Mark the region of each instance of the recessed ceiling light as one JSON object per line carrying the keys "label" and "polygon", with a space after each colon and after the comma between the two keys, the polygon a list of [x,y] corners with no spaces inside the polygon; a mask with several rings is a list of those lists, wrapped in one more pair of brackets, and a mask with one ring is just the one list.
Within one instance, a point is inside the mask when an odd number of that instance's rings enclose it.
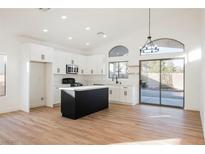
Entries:
{"label": "recessed ceiling light", "polygon": [[84,44],[87,46],[89,46],[91,44],[88,42]]}
{"label": "recessed ceiling light", "polygon": [[90,27],[86,27],[85,30],[89,31],[91,28]]}
{"label": "recessed ceiling light", "polygon": [[70,40],[74,39],[72,37],[68,37],[69,41]]}
{"label": "recessed ceiling light", "polygon": [[61,16],[61,19],[65,20],[66,18],[67,20],[67,16]]}
{"label": "recessed ceiling light", "polygon": [[103,38],[106,38],[108,36],[105,34],[104,33]]}
{"label": "recessed ceiling light", "polygon": [[43,29],[42,31],[46,33],[47,31],[48,33],[48,29]]}

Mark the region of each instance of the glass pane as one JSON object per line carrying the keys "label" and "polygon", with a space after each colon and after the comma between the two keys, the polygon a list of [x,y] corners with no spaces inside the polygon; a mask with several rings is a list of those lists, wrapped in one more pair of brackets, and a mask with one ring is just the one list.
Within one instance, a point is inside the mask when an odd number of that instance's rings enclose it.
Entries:
{"label": "glass pane", "polygon": [[5,81],[6,77],[6,56],[2,55],[0,55],[0,96],[2,96],[6,95],[6,79]]}
{"label": "glass pane", "polygon": [[128,78],[127,67],[127,62],[119,62],[119,78]]}
{"label": "glass pane", "polygon": [[117,47],[113,47],[110,51],[109,53],[109,57],[115,57],[124,56],[128,54],[128,49],[124,46],[115,46]]}
{"label": "glass pane", "polygon": [[154,61],[142,61],[141,64],[141,97],[141,101],[142,103],[155,104],[160,104],[160,61],[156,60],[152,60]]}
{"label": "glass pane", "polygon": [[117,76],[118,78],[118,62],[112,62],[110,63],[109,64],[109,78],[116,77]]}
{"label": "glass pane", "polygon": [[175,59],[173,60],[162,60],[161,63],[161,104],[164,105],[174,106],[179,107],[183,107],[184,91],[184,60],[182,59]]}

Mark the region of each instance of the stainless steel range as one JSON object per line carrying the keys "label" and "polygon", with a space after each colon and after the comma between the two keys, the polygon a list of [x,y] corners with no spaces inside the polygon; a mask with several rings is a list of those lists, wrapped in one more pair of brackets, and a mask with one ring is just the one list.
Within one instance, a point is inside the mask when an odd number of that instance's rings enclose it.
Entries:
{"label": "stainless steel range", "polygon": [[84,86],[82,85],[84,84],[77,82],[75,82],[75,78],[63,78],[62,80],[62,84],[68,84],[72,87]]}

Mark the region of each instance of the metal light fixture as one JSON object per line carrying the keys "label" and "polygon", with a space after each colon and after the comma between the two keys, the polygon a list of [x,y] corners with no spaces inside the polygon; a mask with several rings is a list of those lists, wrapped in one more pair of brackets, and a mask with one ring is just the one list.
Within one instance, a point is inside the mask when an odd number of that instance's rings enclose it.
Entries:
{"label": "metal light fixture", "polygon": [[50,10],[52,8],[38,8],[40,11],[45,12]]}
{"label": "metal light fixture", "polygon": [[147,40],[143,47],[140,49],[140,53],[154,53],[159,51],[159,50],[158,46],[154,44],[151,38],[152,38],[150,32],[150,26],[151,24],[150,19],[151,15],[150,14],[150,7],[149,10],[149,34],[147,38]]}

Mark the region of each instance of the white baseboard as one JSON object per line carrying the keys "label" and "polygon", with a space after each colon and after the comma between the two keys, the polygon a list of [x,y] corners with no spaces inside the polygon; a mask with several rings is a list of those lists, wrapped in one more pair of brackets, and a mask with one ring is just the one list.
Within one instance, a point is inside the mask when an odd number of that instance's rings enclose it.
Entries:
{"label": "white baseboard", "polygon": [[110,104],[116,104],[129,105],[137,105],[135,104],[130,103],[126,102],[122,102],[114,101],[109,101]]}
{"label": "white baseboard", "polygon": [[12,107],[10,108],[0,109],[0,114],[5,113],[17,111],[22,110],[18,107]]}

